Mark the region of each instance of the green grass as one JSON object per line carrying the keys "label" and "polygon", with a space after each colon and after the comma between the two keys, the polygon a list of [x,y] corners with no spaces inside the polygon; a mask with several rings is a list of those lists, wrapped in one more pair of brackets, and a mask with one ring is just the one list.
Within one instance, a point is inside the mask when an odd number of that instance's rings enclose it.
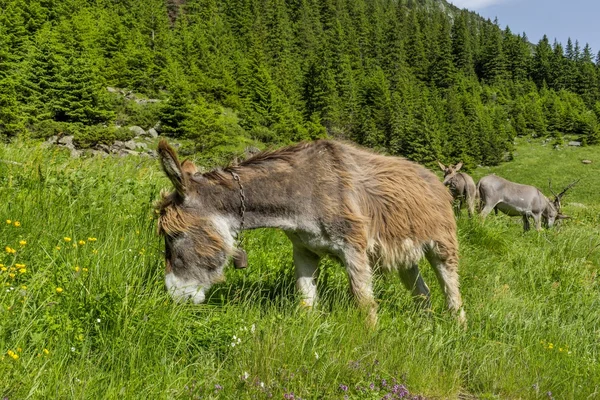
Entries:
{"label": "green grass", "polygon": [[[600,289],[597,269],[600,262],[599,200],[595,192],[600,185],[600,149],[592,147],[557,151],[524,141],[518,145],[514,161],[495,168],[481,168],[473,172],[475,179],[492,172],[519,182],[537,185],[548,195],[547,180],[551,176],[556,188],[580,177],[583,181],[564,198],[564,212],[574,217],[554,229],[523,234],[521,219],[491,215],[484,223],[464,217],[459,220],[462,292],[469,321],[466,332],[445,312],[443,299],[430,266],[421,265],[433,296],[433,312],[427,316],[415,311],[410,297],[395,275],[382,276],[376,282],[376,294],[381,307],[378,329],[369,330],[353,304],[343,269],[332,260],[324,260],[320,285],[322,304],[312,313],[299,308],[294,288],[291,247],[282,233],[272,230],[253,231],[244,237],[250,265],[247,270],[227,269],[227,282],[212,289],[209,304],[200,306],[173,304],[164,290],[162,244],[156,235],[152,203],[168,184],[155,160],[132,158],[70,159],[67,152],[44,149],[21,143],[0,146],[0,159],[24,164],[0,163],[0,262],[7,270],[0,273],[0,397],[9,399],[42,398],[280,398],[293,392],[296,398],[382,398],[394,381],[427,398],[540,399],[583,399],[600,397]],[[590,165],[580,164],[584,157],[596,161]],[[5,246],[16,250],[15,254],[6,253]],[[340,384],[349,386],[348,392],[341,391]],[[24,274],[15,264],[25,264]]]}

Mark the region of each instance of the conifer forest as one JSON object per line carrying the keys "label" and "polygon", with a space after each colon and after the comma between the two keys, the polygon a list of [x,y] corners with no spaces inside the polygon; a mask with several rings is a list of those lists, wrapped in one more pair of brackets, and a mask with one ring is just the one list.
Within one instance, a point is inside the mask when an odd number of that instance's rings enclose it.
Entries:
{"label": "conifer forest", "polygon": [[[547,137],[559,146],[567,135],[576,135],[583,145],[598,144],[600,132],[600,55],[579,41],[551,42],[546,36],[537,43],[530,43],[527,36],[442,1],[426,0],[95,0],[0,0],[0,138],[6,141],[19,134],[39,138],[69,132],[82,147],[126,137],[131,133],[124,126],[136,124],[146,129],[160,122],[163,135],[189,140],[200,154],[233,154],[249,144],[264,147],[323,137],[341,138],[424,163],[440,160],[463,160],[466,166],[493,165],[512,157],[515,136]],[[122,88],[147,101],[132,102],[106,88]]]}

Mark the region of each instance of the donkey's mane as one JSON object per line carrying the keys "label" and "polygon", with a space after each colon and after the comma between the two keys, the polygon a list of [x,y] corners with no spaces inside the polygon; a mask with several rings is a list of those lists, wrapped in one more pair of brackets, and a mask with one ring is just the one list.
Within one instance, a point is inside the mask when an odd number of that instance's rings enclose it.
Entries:
{"label": "donkey's mane", "polygon": [[243,167],[253,167],[258,168],[265,167],[269,162],[279,161],[291,163],[295,155],[307,148],[312,146],[319,141],[318,140],[313,142],[303,142],[272,150],[266,150],[254,155],[238,164],[233,163],[223,168],[217,168],[211,171],[202,174],[202,177],[220,183],[224,183],[229,182],[230,174]]}

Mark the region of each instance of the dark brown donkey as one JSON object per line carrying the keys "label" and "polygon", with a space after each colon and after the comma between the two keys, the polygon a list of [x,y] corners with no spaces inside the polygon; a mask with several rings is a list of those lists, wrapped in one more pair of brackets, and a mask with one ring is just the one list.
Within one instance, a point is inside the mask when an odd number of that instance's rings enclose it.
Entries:
{"label": "dark brown donkey", "polygon": [[245,253],[234,246],[240,230],[267,227],[281,228],[293,243],[293,257],[296,268],[297,286],[307,306],[314,306],[317,297],[316,282],[319,259],[327,253],[340,259],[346,267],[352,291],[361,306],[367,310],[371,324],[376,322],[376,303],[373,296],[372,271],[376,266],[385,271],[398,271],[403,283],[422,304],[429,307],[429,290],[418,269],[418,261],[425,255],[435,270],[449,309],[464,321],[458,278],[458,247],[455,222],[449,193],[433,173],[419,165],[401,158],[382,156],[346,143],[324,140],[300,144],[269,152],[260,153],[238,165],[201,174],[189,160],[180,163],[174,150],[163,139],[158,148],[161,163],[176,191],[164,195],[160,204],[159,231],[165,237],[166,253],[166,288],[176,300],[190,299],[197,304],[203,302],[210,285],[223,281],[223,269],[229,256],[233,256],[235,265],[245,267]]}
{"label": "dark brown donkey", "polygon": [[475,211],[475,207],[477,196],[477,190],[474,181],[470,175],[458,171],[462,168],[463,164],[462,162],[455,165],[450,164],[447,166],[438,161],[439,168],[444,172],[444,177],[443,184],[448,187],[455,201],[455,208],[457,215],[460,215],[461,209],[464,203],[466,203],[469,217],[472,217]]}

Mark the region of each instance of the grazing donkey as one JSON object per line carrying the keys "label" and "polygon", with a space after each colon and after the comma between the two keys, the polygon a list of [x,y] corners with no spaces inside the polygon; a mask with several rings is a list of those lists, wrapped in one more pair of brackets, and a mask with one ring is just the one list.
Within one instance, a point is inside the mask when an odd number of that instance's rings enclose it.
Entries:
{"label": "grazing donkey", "polygon": [[492,209],[497,209],[510,216],[522,216],[525,231],[530,230],[529,217],[533,217],[537,231],[541,230],[542,220],[548,228],[553,226],[555,220],[565,219],[569,217],[561,213],[561,199],[564,194],[579,181],[578,180],[570,184],[559,194],[551,192],[556,196],[551,202],[537,187],[515,183],[495,175],[487,175],[478,182],[477,189],[480,198],[483,204],[483,208],[481,212],[483,219],[490,213]]}
{"label": "grazing donkey", "polygon": [[458,247],[455,221],[448,192],[433,173],[417,164],[400,158],[383,156],[342,142],[321,140],[260,153],[236,165],[202,174],[187,160],[181,164],[174,150],[164,140],[159,143],[158,150],[163,169],[175,188],[171,194],[163,193],[159,209],[158,229],[165,239],[166,271],[166,288],[176,300],[190,299],[197,304],[203,302],[209,286],[223,280],[223,269],[229,255],[233,256],[235,267],[242,268],[246,265],[245,253],[236,247],[236,236],[244,229],[271,227],[282,229],[292,242],[297,284],[305,305],[314,306],[317,296],[316,281],[320,256],[328,254],[338,257],[346,267],[352,291],[361,307],[367,311],[369,323],[376,324],[376,303],[373,296],[372,271],[376,266],[385,271],[398,271],[403,283],[423,306],[429,306],[429,290],[418,269],[418,261],[425,255],[434,269],[450,310],[456,313],[461,323],[465,319],[458,282]]}
{"label": "grazing donkey", "polygon": [[464,164],[461,162],[453,166],[452,163],[446,167],[445,165],[438,161],[439,168],[444,172],[444,177],[443,184],[449,188],[456,204],[456,212],[459,216],[463,204],[466,203],[469,217],[472,217],[475,211],[475,207],[477,195],[476,186],[471,176],[465,173],[460,173],[458,172]]}

